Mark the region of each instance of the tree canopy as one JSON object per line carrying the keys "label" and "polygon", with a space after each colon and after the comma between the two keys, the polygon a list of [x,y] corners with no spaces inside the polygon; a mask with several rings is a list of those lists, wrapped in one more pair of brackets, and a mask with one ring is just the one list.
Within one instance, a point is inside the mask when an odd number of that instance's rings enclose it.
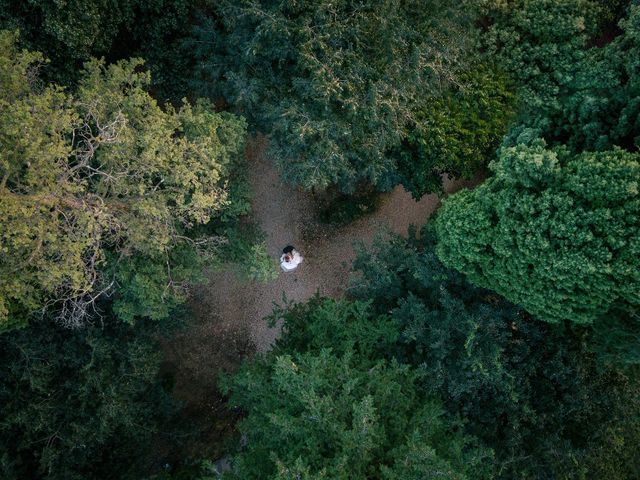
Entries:
{"label": "tree canopy", "polygon": [[[570,0],[559,2],[547,0],[497,2],[487,13],[491,25],[482,39],[487,54],[518,83],[517,93],[521,105],[519,119],[527,128],[533,128],[550,143],[565,145],[577,152],[584,150],[606,150],[615,145],[634,151],[638,147],[639,117],[639,87],[637,61],[639,56],[640,6],[632,3],[625,8],[625,2],[602,2],[590,0]],[[626,10],[616,27],[616,17]],[[518,129],[511,137],[517,137]]]}
{"label": "tree canopy", "polygon": [[246,432],[247,449],[235,459],[232,478],[259,479],[329,478],[334,479],[424,479],[437,478],[464,479],[470,458],[462,453],[467,443],[463,437],[450,433],[442,418],[442,410],[437,401],[421,398],[416,386],[417,376],[407,366],[363,363],[352,355],[336,356],[324,349],[321,353],[278,357],[262,367],[258,375],[256,365],[234,378],[232,404],[247,408],[249,416],[240,427]]}
{"label": "tree canopy", "polygon": [[[640,4],[627,0],[381,0],[276,2],[268,0],[0,0],[0,478],[186,480],[212,472],[212,456],[229,451],[231,468],[223,478],[286,480],[562,479],[637,480],[640,463]],[[328,232],[385,202],[385,193],[400,184],[415,198],[443,190],[444,177],[486,179],[477,187],[448,196],[430,224],[404,238],[390,233],[356,247],[353,279],[343,297],[276,305],[269,321],[283,331],[271,350],[252,357],[251,336],[196,293],[183,309],[192,283],[208,279],[207,268],[240,258],[237,268],[253,277],[272,279],[278,272],[250,212],[249,158],[264,145],[287,183],[306,190]],[[246,130],[265,132],[264,142],[245,144]],[[219,371],[229,366],[218,393],[212,391]],[[173,329],[181,324],[191,327],[183,336]],[[309,265],[324,258],[310,253]],[[193,326],[191,315],[207,321]]]}
{"label": "tree canopy", "polygon": [[407,133],[400,146],[396,149],[398,174],[402,184],[417,201],[425,194],[442,191],[442,174],[457,178],[470,178],[484,168],[493,155],[515,114],[514,108],[515,98],[510,89],[510,80],[497,69],[477,64],[460,76],[461,85],[453,87],[441,97],[424,102],[422,108],[416,113],[416,124],[407,129]]}
{"label": "tree canopy", "polygon": [[[179,298],[184,282],[194,275],[177,262],[179,248],[207,250],[216,239],[190,239],[187,234],[194,225],[204,224],[224,208],[226,200],[225,171],[244,144],[245,122],[227,113],[216,113],[208,102],[185,103],[178,111],[169,106],[163,110],[146,91],[150,74],[140,70],[142,60],[124,61],[107,67],[100,60],[87,63],[76,93],[69,93],[53,83],[37,88],[37,64],[43,57],[16,48],[14,33],[3,32],[1,58],[0,140],[3,146],[0,160],[1,238],[0,323],[4,328],[25,324],[32,313],[51,306],[63,310],[65,320],[73,323],[81,319],[100,292],[111,293],[127,271],[148,288],[138,294],[148,299]],[[127,261],[134,254],[147,265],[144,270]],[[132,315],[121,305],[122,318],[132,320]]]}
{"label": "tree canopy", "polygon": [[[392,237],[361,253],[353,266],[360,272],[351,290],[355,298],[373,300],[374,314],[391,319],[385,323],[387,331],[395,329],[396,335],[383,334],[388,343],[377,349],[367,349],[418,367],[424,375],[422,387],[433,394],[437,393],[451,416],[464,418],[466,433],[474,436],[494,451],[493,474],[495,478],[634,478],[639,467],[633,451],[640,440],[640,434],[637,369],[624,373],[615,368],[598,368],[592,353],[593,337],[591,330],[566,324],[556,325],[540,321],[491,291],[475,287],[461,274],[444,266],[436,254],[435,240],[428,225],[417,239],[413,233],[408,238]],[[369,338],[367,331],[347,323],[341,330],[336,322],[327,331],[327,337],[314,332],[314,342],[336,345],[335,332],[345,332],[354,339]],[[300,331],[315,323],[312,315],[295,324]]]}
{"label": "tree canopy", "polygon": [[249,115],[270,133],[271,155],[280,167],[285,180],[308,189],[323,189],[334,184],[349,193],[363,181],[384,190],[398,183],[396,159],[391,152],[419,122],[419,116],[425,105],[442,95],[450,85],[458,83],[459,73],[469,61],[467,52],[472,42],[473,9],[465,2],[457,6],[438,0],[424,2],[368,1],[327,3],[315,0],[306,0],[292,4],[244,1],[229,6],[224,10],[226,50],[228,59],[222,72],[230,99],[243,114]]}
{"label": "tree canopy", "polygon": [[201,17],[203,8],[208,4],[208,0],[68,0],[64,1],[32,0],[0,0],[0,29],[21,30],[21,45],[31,50],[42,52],[51,62],[42,73],[47,80],[52,80],[64,85],[75,85],[83,63],[91,59],[105,57],[110,64],[131,57],[144,57],[153,75],[153,86],[155,93],[179,102],[181,98],[190,93],[186,87],[189,58],[180,40],[190,36],[190,27],[194,17]]}
{"label": "tree canopy", "polygon": [[0,424],[0,476],[7,480],[34,478],[81,480],[88,478],[139,478],[146,473],[145,457],[152,437],[177,406],[162,387],[158,379],[161,357],[156,336],[158,332],[154,324],[141,322],[133,326],[114,321],[102,328],[95,326],[74,330],[60,327],[49,319],[34,321],[29,327],[0,335],[0,403],[2,407],[2,420]]}
{"label": "tree canopy", "polygon": [[548,149],[538,140],[529,145],[521,144],[501,150],[498,160],[489,166],[495,174],[478,188],[459,193],[446,201],[436,220],[439,256],[445,264],[462,272],[475,284],[495,291],[542,319],[552,322],[567,320],[578,323],[590,323],[613,308],[621,306],[638,307],[640,303],[640,190],[640,156],[617,149],[609,152],[572,154],[564,148]]}

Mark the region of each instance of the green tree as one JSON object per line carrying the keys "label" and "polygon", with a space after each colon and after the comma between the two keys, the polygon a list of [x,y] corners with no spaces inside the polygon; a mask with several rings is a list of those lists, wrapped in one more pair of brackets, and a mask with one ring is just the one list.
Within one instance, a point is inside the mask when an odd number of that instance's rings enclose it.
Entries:
{"label": "green tree", "polygon": [[561,95],[575,79],[575,69],[584,56],[589,38],[596,32],[598,14],[602,11],[594,0],[509,0],[489,2],[485,13],[489,27],[481,38],[490,58],[496,59],[499,65],[518,82],[520,89],[518,98],[524,105],[526,110],[542,111],[559,109],[558,103]]}
{"label": "green tree", "polygon": [[[52,2],[37,0],[31,0],[24,2],[13,0],[0,0],[0,28],[20,29],[30,48],[45,52],[54,62],[56,68],[67,72],[77,67],[92,56],[107,54],[118,37],[120,30],[131,26],[134,19],[134,10],[137,0],[99,0],[95,1],[79,0],[56,1]],[[64,68],[62,59],[66,60],[68,66]]]}
{"label": "green tree", "polygon": [[[632,4],[625,10],[623,2],[600,2],[589,0],[570,0],[559,2],[548,0],[511,0],[506,2],[497,2],[485,12],[490,26],[482,37],[487,56],[509,74],[518,84],[518,97],[521,101],[520,120],[526,127],[536,129],[538,134],[554,145],[563,144],[577,152],[584,150],[606,150],[615,145],[634,151],[640,134],[637,60],[640,47],[640,6]],[[625,12],[617,30],[607,23],[615,23],[621,12]],[[520,133],[517,128],[511,137],[515,138]]]}
{"label": "green tree", "polygon": [[0,0],[0,29],[20,29],[22,41],[27,48],[42,52],[52,61],[44,73],[47,79],[67,85],[75,84],[84,63],[94,57],[106,57],[109,63],[134,56],[145,58],[153,75],[154,91],[177,102],[187,94],[187,85],[191,55],[181,46],[181,38],[189,36],[190,26],[196,18],[201,18],[208,1],[168,0],[27,0]]}
{"label": "green tree", "polygon": [[634,3],[629,6],[628,16],[619,23],[623,33],[610,47],[610,52],[604,54],[615,55],[617,59],[622,59],[621,73],[619,75],[622,91],[617,92],[620,99],[621,107],[619,114],[615,115],[617,122],[612,136],[623,146],[630,147],[634,144],[635,148],[640,147],[640,67],[640,10],[640,5]]}
{"label": "green tree", "polygon": [[82,480],[89,478],[116,479],[139,478],[148,472],[149,445],[153,435],[176,407],[161,386],[158,374],[161,358],[157,337],[159,328],[151,322],[141,322],[134,327],[113,320],[105,322],[105,327],[90,326],[76,331],[63,328],[48,320],[38,320],[26,328],[4,333],[0,338],[0,404],[3,410],[0,425],[0,476],[5,480],[38,479]]}
{"label": "green tree", "polygon": [[[399,144],[425,104],[442,94],[458,75],[466,60],[472,37],[473,8],[467,2],[454,6],[449,2],[434,0],[426,3],[371,0],[329,3],[318,0],[306,0],[295,4],[244,1],[224,7],[226,60],[201,59],[209,65],[217,65],[226,82],[230,100],[245,114],[255,117],[259,126],[270,133],[271,156],[276,159],[285,180],[308,189],[323,189],[334,184],[350,193],[363,181],[384,190],[398,183],[396,162],[389,151]],[[215,36],[208,42],[216,42]]]}
{"label": "green tree", "polygon": [[[369,328],[363,328],[365,322],[324,320],[330,325],[323,331],[315,308],[295,322],[296,330],[308,331],[307,349],[315,345],[343,345],[347,336],[355,346],[364,341],[363,348],[377,358],[392,358],[418,367],[424,375],[421,387],[432,395],[439,395],[449,416],[464,418],[466,432],[479,439],[495,452],[493,471],[496,478],[555,478],[634,479],[640,466],[635,454],[640,436],[640,402],[637,397],[640,386],[637,367],[622,372],[610,367],[599,369],[591,353],[595,336],[590,329],[541,322],[492,292],[472,286],[461,274],[442,265],[436,254],[434,237],[426,228],[418,239],[412,232],[408,239],[396,236],[375,243],[373,248],[361,251],[355,264],[358,274],[354,281],[351,295],[368,301]],[[385,343],[377,343],[371,331],[379,331]],[[294,338],[305,339],[299,332]]]}
{"label": "green tree", "polygon": [[230,478],[247,479],[323,478],[330,479],[428,479],[435,478],[462,479],[472,466],[484,459],[482,452],[473,449],[469,439],[457,433],[451,424],[443,423],[442,409],[436,400],[423,397],[417,388],[419,375],[409,367],[391,363],[367,361],[348,350],[342,355],[324,349],[317,353],[273,355],[244,367],[227,387],[232,393],[231,404],[247,410],[247,418],[241,422],[240,429],[246,436],[246,446],[233,460]]}
{"label": "green tree", "polygon": [[416,116],[416,124],[409,128],[400,148],[395,152],[398,156],[398,172],[403,186],[418,200],[425,194],[442,190],[442,174],[458,178],[469,178],[488,164],[514,115],[514,97],[508,87],[508,81],[504,75],[483,65],[473,65],[468,72],[460,76],[461,85],[455,86],[441,98],[437,98],[425,103]]}
{"label": "green tree", "polygon": [[[194,226],[205,224],[222,212],[228,202],[226,181],[229,167],[242,150],[245,132],[245,120],[226,113],[216,113],[208,102],[185,103],[178,111],[169,106],[164,111],[146,91],[150,74],[139,70],[143,62],[135,59],[108,66],[97,60],[87,63],[77,91],[72,96],[54,84],[35,89],[33,63],[42,57],[16,49],[14,34],[4,32],[0,37],[1,57],[0,140],[3,146],[0,156],[0,277],[0,327],[24,325],[32,313],[40,309],[54,307],[63,321],[72,326],[82,321],[100,295],[114,293],[119,282],[125,295],[115,297],[121,303],[130,299],[148,306],[152,317],[167,316],[149,302],[180,301],[185,286],[201,267],[180,260],[205,257],[214,252],[224,239],[217,236],[190,238]],[[131,321],[131,312],[121,316]],[[143,290],[134,284],[146,284]]]}
{"label": "green tree", "polygon": [[574,155],[563,148],[547,150],[543,141],[538,140],[501,150],[498,160],[489,165],[495,175],[477,189],[460,192],[446,201],[436,220],[439,256],[445,264],[462,272],[476,285],[490,288],[544,320],[552,322],[567,320],[580,324],[590,323],[615,307],[637,307],[640,303],[640,199],[639,194],[640,156],[617,149],[605,152]]}

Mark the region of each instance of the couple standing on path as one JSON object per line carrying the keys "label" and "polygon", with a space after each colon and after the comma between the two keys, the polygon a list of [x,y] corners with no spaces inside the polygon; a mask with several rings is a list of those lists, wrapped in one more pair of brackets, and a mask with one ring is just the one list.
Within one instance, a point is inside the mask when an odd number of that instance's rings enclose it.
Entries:
{"label": "couple standing on path", "polygon": [[283,253],[280,259],[280,266],[284,272],[289,272],[295,270],[299,264],[303,261],[303,258],[297,250],[293,246],[289,245],[283,249]]}

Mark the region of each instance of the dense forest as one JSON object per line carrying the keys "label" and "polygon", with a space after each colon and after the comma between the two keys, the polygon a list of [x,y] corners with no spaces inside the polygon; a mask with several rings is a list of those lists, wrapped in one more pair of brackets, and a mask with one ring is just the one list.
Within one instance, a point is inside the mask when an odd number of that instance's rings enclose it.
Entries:
{"label": "dense forest", "polygon": [[[640,3],[636,0],[307,0],[278,2],[267,0],[0,0],[0,479],[259,480],[640,479]],[[207,400],[192,408],[176,392],[176,369],[168,353],[171,342],[195,328],[197,309],[217,309],[192,294],[200,284],[218,288],[210,273],[231,265],[247,291],[282,274],[254,215],[248,155],[253,139],[265,137],[265,157],[279,172],[282,184],[317,203],[319,228],[329,236],[370,215],[399,187],[417,201],[431,194],[442,200],[434,215],[401,235],[386,229],[356,245],[347,288],[335,297],[318,294],[298,303],[274,289],[272,314],[263,320],[280,333],[271,348],[259,352],[242,330],[235,339],[218,338],[205,365],[216,384],[194,385]],[[470,186],[450,195],[444,187],[450,179],[468,180]]]}

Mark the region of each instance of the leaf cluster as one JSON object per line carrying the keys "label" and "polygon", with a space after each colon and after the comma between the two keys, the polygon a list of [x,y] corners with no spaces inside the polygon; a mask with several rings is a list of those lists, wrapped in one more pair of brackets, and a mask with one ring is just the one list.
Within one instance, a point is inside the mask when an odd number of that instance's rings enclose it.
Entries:
{"label": "leaf cluster", "polygon": [[79,330],[69,330],[56,325],[48,318],[34,323],[27,328],[0,335],[0,403],[3,409],[0,429],[0,476],[5,479],[41,478],[70,480],[92,478],[138,478],[145,473],[148,445],[153,435],[176,407],[157,379],[161,360],[156,337],[157,325],[141,322],[134,327],[113,320],[104,328],[93,326]]}
{"label": "leaf cluster", "polygon": [[[621,8],[623,2],[598,2],[590,0],[574,0],[558,2],[546,0],[498,2],[485,13],[490,26],[482,37],[487,56],[498,63],[518,84],[518,97],[520,101],[520,123],[537,130],[538,134],[553,144],[563,144],[577,152],[584,150],[606,150],[616,145],[633,151],[638,145],[638,94],[639,88],[637,68],[640,23],[640,7],[632,2],[625,8]],[[619,9],[625,13],[618,26],[605,24],[618,14]],[[518,135],[517,131],[509,137],[513,140]]]}
{"label": "leaf cluster", "polygon": [[[397,362],[369,361],[349,350],[343,353],[323,348],[318,351],[275,355],[246,366],[226,387],[232,389],[231,403],[245,409],[248,415],[239,428],[245,433],[246,447],[233,459],[233,468],[229,478],[265,478],[398,479],[439,478],[464,479],[470,464],[479,464],[485,453],[477,450],[469,452],[472,442],[443,421],[443,413],[438,402],[422,395],[418,387],[419,372]],[[320,305],[331,309],[331,301]]]}
{"label": "leaf cluster", "polygon": [[[385,334],[390,342],[379,349],[366,347],[377,354],[416,366],[423,374],[421,388],[433,395],[438,395],[451,418],[464,418],[466,433],[480,439],[495,455],[492,474],[497,478],[634,478],[639,464],[628,459],[636,447],[640,433],[637,372],[598,367],[591,352],[594,336],[592,331],[567,324],[551,325],[536,319],[491,291],[472,286],[461,274],[444,266],[436,256],[435,236],[426,228],[419,239],[411,232],[408,239],[394,236],[375,243],[372,249],[362,250],[354,266],[359,274],[354,280],[352,292],[355,298],[369,301],[371,325],[384,319],[386,330],[395,331],[393,335]],[[331,331],[352,331],[355,339],[367,338],[362,329],[332,326]],[[318,335],[316,329],[313,341],[324,338],[327,344],[341,344],[332,336]],[[616,442],[618,446],[610,450],[611,457],[604,459],[603,451]],[[300,329],[313,328],[313,315],[308,315],[309,328],[300,324]]]}
{"label": "leaf cluster", "polygon": [[207,1],[163,0],[77,0],[51,2],[44,0],[1,0],[0,5],[0,29],[20,30],[22,44],[31,50],[42,52],[52,61],[44,73],[46,79],[66,85],[75,85],[83,64],[93,57],[105,57],[112,63],[126,58],[139,56],[146,59],[154,78],[154,88],[164,96],[178,101],[187,93],[185,73],[189,57],[181,47],[179,39],[189,32],[189,26],[195,17],[201,16]]}
{"label": "leaf cluster", "polygon": [[442,191],[442,176],[447,175],[452,178],[470,178],[485,167],[493,155],[515,114],[515,100],[509,80],[503,73],[483,65],[472,65],[467,72],[460,75],[460,85],[454,86],[443,96],[424,102],[416,116],[415,125],[409,127],[400,147],[396,149],[398,173],[402,184],[417,201],[425,194]]}

